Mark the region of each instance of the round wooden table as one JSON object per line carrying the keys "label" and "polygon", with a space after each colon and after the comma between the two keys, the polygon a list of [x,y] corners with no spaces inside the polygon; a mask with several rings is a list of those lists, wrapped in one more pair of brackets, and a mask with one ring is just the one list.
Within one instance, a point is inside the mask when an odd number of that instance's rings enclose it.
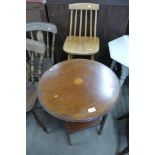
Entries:
{"label": "round wooden table", "polygon": [[83,122],[95,119],[101,117],[109,112],[116,103],[120,93],[120,87],[118,79],[112,70],[100,63],[95,61],[83,59],[75,59],[68,61],[64,61],[55,65],[49,70],[44,73],[40,80],[38,87],[38,94],[39,100],[45,110],[50,114],[58,118],[66,121],[77,122]]}
{"label": "round wooden table", "polygon": [[120,93],[120,86],[118,78],[112,70],[106,66],[98,62],[92,60],[82,59],[73,59],[68,61],[64,61],[53,66],[49,70],[44,73],[39,82],[38,87],[38,97],[41,104],[46,111],[50,114],[59,119],[69,122],[87,122],[99,119],[105,115],[113,108],[117,101],[119,97]]}

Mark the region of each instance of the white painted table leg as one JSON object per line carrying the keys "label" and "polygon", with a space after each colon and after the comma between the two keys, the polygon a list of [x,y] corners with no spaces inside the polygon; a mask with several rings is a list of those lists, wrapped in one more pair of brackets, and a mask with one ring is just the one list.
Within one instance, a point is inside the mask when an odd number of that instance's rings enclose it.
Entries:
{"label": "white painted table leg", "polygon": [[123,65],[121,65],[121,73],[120,82],[121,88],[126,78],[129,74],[129,68]]}
{"label": "white painted table leg", "polygon": [[114,60],[113,60],[110,68],[113,70],[115,65],[116,65],[116,61]]}

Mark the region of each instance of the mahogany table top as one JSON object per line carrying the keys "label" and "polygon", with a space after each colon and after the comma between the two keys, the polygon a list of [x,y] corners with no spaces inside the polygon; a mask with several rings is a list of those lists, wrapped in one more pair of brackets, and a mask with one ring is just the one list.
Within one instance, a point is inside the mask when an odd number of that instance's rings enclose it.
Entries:
{"label": "mahogany table top", "polygon": [[99,118],[103,116],[109,112],[114,106],[118,100],[120,93],[120,86],[118,78],[112,70],[106,66],[98,62],[92,60],[82,59],[73,59],[68,61],[64,61],[53,66],[49,70],[44,73],[39,82],[38,87],[38,96],[39,100],[43,107],[47,112],[55,117],[66,121],[73,122],[85,122]]}

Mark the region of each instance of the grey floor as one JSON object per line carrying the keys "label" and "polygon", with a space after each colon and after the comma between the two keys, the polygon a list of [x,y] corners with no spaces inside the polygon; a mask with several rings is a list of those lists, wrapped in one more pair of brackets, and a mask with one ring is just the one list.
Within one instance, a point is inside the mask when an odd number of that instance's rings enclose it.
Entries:
{"label": "grey floor", "polygon": [[[64,130],[62,125],[59,122],[59,121],[46,113],[45,114],[44,118],[47,125],[51,132],[47,134],[42,129],[38,124],[35,119],[32,113],[27,113],[26,126],[26,149],[27,155],[115,155],[117,151],[122,149],[122,148],[126,147],[127,143],[127,140],[125,132],[125,128],[126,120],[124,120],[118,121],[114,119],[113,113],[109,113],[101,136],[98,136],[97,131],[97,127],[94,127],[80,131],[71,135],[72,146],[69,146],[67,140],[66,134]],[[120,101],[120,102],[124,102],[128,103],[128,83],[123,86],[122,91],[122,95]],[[114,116],[115,114],[117,112],[114,112]]]}

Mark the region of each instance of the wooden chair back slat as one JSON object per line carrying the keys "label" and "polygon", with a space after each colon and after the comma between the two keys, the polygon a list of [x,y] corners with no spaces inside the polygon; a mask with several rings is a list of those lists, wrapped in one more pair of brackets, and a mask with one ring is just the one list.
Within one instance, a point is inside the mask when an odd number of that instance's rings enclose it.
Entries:
{"label": "wooden chair back slat", "polygon": [[50,57],[49,44],[49,32],[47,32],[46,37],[46,44],[47,50],[46,57],[50,58],[48,57]]}
{"label": "wooden chair back slat", "polygon": [[31,65],[30,69],[31,75],[31,80],[33,84],[35,82],[34,75],[35,68],[34,65],[34,53],[32,51],[31,58]]}
{"label": "wooden chair back slat", "polygon": [[85,38],[87,35],[87,9],[85,12]]}
{"label": "wooden chair back slat", "polygon": [[53,64],[55,63],[54,58],[54,53],[55,47],[54,49],[55,45],[55,34],[53,34],[52,43],[52,47],[51,52],[52,50],[51,55],[51,56]]}
{"label": "wooden chair back slat", "polygon": [[31,76],[30,73],[31,73],[29,64],[26,62],[26,82],[28,82],[29,81]]}
{"label": "wooden chair back slat", "polygon": [[90,37],[92,37],[92,10],[90,10]]}
{"label": "wooden chair back slat", "polygon": [[38,41],[45,44],[44,42],[43,35],[42,31],[37,31],[37,32],[36,36]]}
{"label": "wooden chair back slat", "polygon": [[82,26],[82,10],[80,10],[80,23],[79,32],[79,36],[81,36]]}
{"label": "wooden chair back slat", "polygon": [[72,25],[73,21],[73,10],[71,10],[70,23],[70,30],[69,34],[71,37],[72,31],[72,27],[73,23]]}
{"label": "wooden chair back slat", "polygon": [[34,32],[30,31],[31,39],[33,39],[34,41],[33,33]]}
{"label": "wooden chair back slat", "polygon": [[[31,31],[30,30],[30,35],[32,40],[34,40],[33,32]],[[33,54],[36,56],[38,56],[38,54],[36,53]]]}
{"label": "wooden chair back slat", "polygon": [[[42,62],[43,64],[44,53],[40,55],[40,57],[38,69],[38,75],[40,76],[38,76],[40,79],[42,72],[42,64],[43,66]],[[45,44],[44,42],[43,35],[42,31],[38,31],[37,34],[37,40],[42,43]]]}
{"label": "wooden chair back slat", "polygon": [[97,9],[95,12],[95,18],[94,31],[94,37],[96,37],[96,33],[97,21]]}
{"label": "wooden chair back slat", "polygon": [[38,69],[38,78],[39,80],[42,74],[42,70],[43,66],[42,68],[43,64],[43,61],[44,55],[43,53],[40,57]]}
{"label": "wooden chair back slat", "polygon": [[31,53],[30,50],[27,50],[28,55],[29,59],[31,57]]}
{"label": "wooden chair back slat", "polygon": [[77,11],[76,9],[75,14],[74,27],[74,36],[76,36],[76,31],[77,27],[76,29],[77,23]]}

